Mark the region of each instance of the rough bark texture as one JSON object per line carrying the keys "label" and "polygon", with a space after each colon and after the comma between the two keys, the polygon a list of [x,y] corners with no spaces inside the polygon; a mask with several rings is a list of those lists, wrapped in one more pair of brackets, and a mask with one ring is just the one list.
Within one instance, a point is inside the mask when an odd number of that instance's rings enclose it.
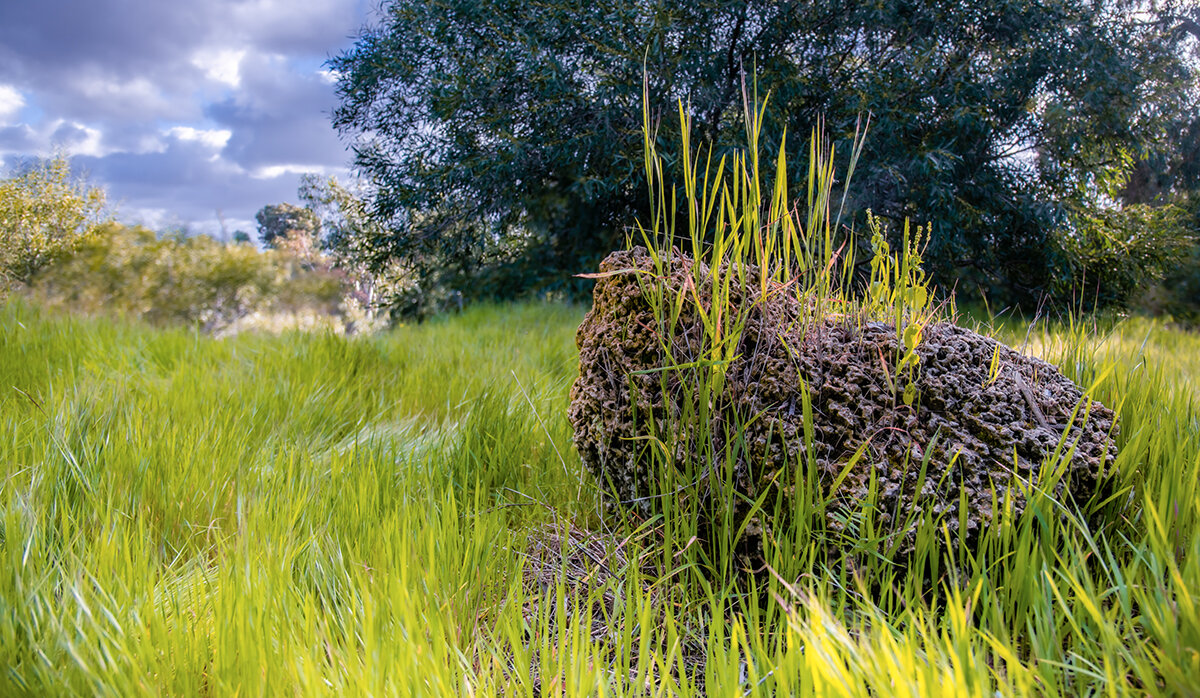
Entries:
{"label": "rough bark texture", "polygon": [[[901,536],[897,557],[911,554],[918,513],[940,515],[952,541],[970,544],[993,517],[993,486],[1001,501],[1016,477],[1036,481],[1038,470],[1069,428],[1067,443],[1076,445],[1064,479],[1077,502],[1090,498],[1115,455],[1113,412],[1096,401],[1084,404],[1083,391],[1049,363],[1023,355],[986,337],[948,323],[926,327],[919,349],[918,400],[907,407],[891,387],[897,355],[897,333],[891,325],[844,320],[812,321],[792,294],[780,293],[759,304],[756,290],[731,302],[753,304],[736,360],[729,367],[723,392],[713,402],[714,452],[724,453],[726,436],[757,414],[744,428],[746,451],[734,460],[734,487],[751,499],[780,486],[785,504],[791,495],[792,472],[804,461],[803,390],[807,391],[813,415],[812,452],[824,488],[830,487],[864,443],[867,449],[834,491],[827,524],[835,531],[843,527],[846,513],[865,500],[873,473],[877,483],[877,523]],[[655,320],[638,279],[654,269],[645,249],[615,252],[602,263],[593,306],[576,333],[581,359],[580,374],[572,389],[569,415],[583,462],[601,482],[612,501],[648,511],[660,490],[652,486],[651,446],[644,436],[672,428],[687,371],[637,373],[669,364],[657,337]],[[686,308],[672,336],[671,353],[676,364],[696,360],[703,332],[699,320]],[[761,527],[755,521],[747,530],[746,564],[759,563]],[[676,289],[684,285],[691,259],[677,257],[664,284]],[[695,440],[683,438],[674,443],[674,460],[700,462]],[[1020,487],[1011,489],[1015,511],[1025,509]],[[918,473],[928,454],[928,468],[918,493]],[[999,369],[994,376],[988,371],[998,347]],[[707,289],[701,288],[698,296],[707,304]]]}

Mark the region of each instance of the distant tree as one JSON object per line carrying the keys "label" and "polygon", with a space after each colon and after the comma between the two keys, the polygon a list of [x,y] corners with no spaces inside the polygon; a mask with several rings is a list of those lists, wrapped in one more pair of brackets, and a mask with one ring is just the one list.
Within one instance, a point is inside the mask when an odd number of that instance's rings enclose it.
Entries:
{"label": "distant tree", "polygon": [[312,210],[286,203],[263,206],[256,215],[260,240],[266,247],[275,248],[289,238],[303,238],[308,241],[315,241],[319,234],[319,220]]}
{"label": "distant tree", "polygon": [[240,230],[236,230],[233,234],[232,239],[235,244],[249,244],[251,241],[250,235],[244,231]]}
{"label": "distant tree", "polygon": [[[463,291],[504,296],[526,290],[583,290],[569,274],[592,267],[645,211],[641,131],[642,81],[646,77],[661,153],[678,143],[672,111],[678,98],[689,106],[697,139],[715,142],[717,156],[740,143],[743,71],[756,75],[760,96],[770,92],[765,143],[779,143],[784,126],[790,153],[805,153],[808,133],[821,120],[836,139],[852,134],[859,116],[872,113],[874,126],[848,199],[857,215],[869,208],[886,219],[932,222],[934,231],[926,258],[943,286],[957,281],[1021,302],[1068,285],[1079,267],[1061,236],[1079,233],[1070,223],[1081,212],[1106,203],[1096,177],[1111,179],[1124,151],[1138,157],[1161,142],[1165,129],[1196,96],[1195,69],[1180,56],[1187,33],[1178,30],[1179,2],[1140,6],[1121,0],[932,0],[778,2],[774,0],[556,0],[534,4],[512,0],[392,0],[351,49],[329,62],[339,77],[334,125],[353,140],[358,171],[377,186],[371,205],[387,230],[371,238],[376,265],[389,259],[454,261]],[[446,265],[416,265],[445,275]],[[792,169],[799,185],[804,165]]]}
{"label": "distant tree", "polygon": [[444,305],[446,289],[443,276],[447,268],[435,261],[412,256],[392,258],[379,243],[391,233],[373,214],[369,201],[369,189],[364,183],[352,180],[344,184],[334,177],[324,178],[309,174],[302,177],[298,193],[300,198],[318,217],[323,235],[323,248],[332,257],[334,266],[346,273],[350,287],[350,298],[366,312],[375,312],[384,309],[389,316],[422,317]]}
{"label": "distant tree", "polygon": [[0,181],[0,290],[9,283],[26,284],[42,268],[73,249],[105,215],[106,194],[102,188],[92,186],[73,174],[67,156],[60,154],[51,158],[37,161],[22,171]]}
{"label": "distant tree", "polygon": [[332,255],[341,267],[356,267],[365,264],[377,250],[365,244],[369,240],[386,234],[386,230],[372,214],[363,186],[357,183],[343,184],[335,177],[324,178],[310,173],[302,176],[297,196],[305,203],[305,209],[314,215],[322,234],[322,247]]}

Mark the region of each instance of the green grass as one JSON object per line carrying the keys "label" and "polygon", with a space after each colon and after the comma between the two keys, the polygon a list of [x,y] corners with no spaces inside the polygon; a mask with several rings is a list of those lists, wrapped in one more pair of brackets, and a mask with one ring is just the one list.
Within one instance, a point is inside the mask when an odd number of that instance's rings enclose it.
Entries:
{"label": "green grass", "polygon": [[[1200,337],[1133,320],[1109,330],[1035,326],[1027,344],[1085,384],[1102,377],[1095,395],[1121,412],[1120,495],[1080,516],[1046,498],[1033,500],[1025,516],[1002,523],[933,594],[910,588],[870,595],[815,568],[791,589],[775,582],[768,597],[741,594],[736,585],[682,583],[686,569],[665,580],[654,576],[655,522],[602,525],[594,482],[582,474],[564,413],[576,366],[572,336],[581,308],[539,305],[491,307],[365,339],[309,334],[212,339],[195,333],[54,315],[11,301],[0,316],[0,695],[537,695],[714,695],[1197,695],[1200,677]],[[595,561],[567,550],[533,576],[529,542],[571,525],[626,544],[620,553],[597,542]],[[1026,342],[1026,327],[1013,323],[997,329],[1012,344]],[[576,569],[607,567],[581,582]]]}

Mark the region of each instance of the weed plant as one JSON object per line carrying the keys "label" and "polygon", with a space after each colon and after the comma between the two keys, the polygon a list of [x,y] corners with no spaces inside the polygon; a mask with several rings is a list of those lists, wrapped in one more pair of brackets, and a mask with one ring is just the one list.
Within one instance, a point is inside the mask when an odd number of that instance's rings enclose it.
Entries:
{"label": "weed plant", "polygon": [[[952,315],[935,300],[920,257],[927,231],[904,224],[894,253],[886,226],[868,213],[871,250],[868,274],[856,278],[855,237],[841,225],[846,192],[865,139],[865,123],[855,132],[840,203],[835,194],[835,150],[817,127],[811,135],[804,201],[792,201],[784,136],[771,166],[759,161],[766,102],[742,86],[747,146],[715,160],[711,150],[692,149],[689,114],[679,103],[681,172],[671,174],[660,153],[647,99],[643,114],[646,171],[652,214],[629,240],[645,247],[653,264],[636,278],[655,320],[654,336],[665,365],[658,372],[662,392],[674,405],[663,420],[646,415],[644,460],[653,464],[653,516],[662,526],[662,575],[685,574],[685,583],[697,586],[688,593],[715,606],[717,596],[772,598],[796,595],[795,581],[805,578],[830,579],[846,591],[883,580],[883,600],[888,606],[901,593],[922,594],[922,579],[935,579],[962,560],[940,558],[941,522],[934,518],[918,521],[916,575],[910,576],[890,562],[901,532],[877,526],[877,491],[846,514],[842,533],[836,536],[823,525],[837,488],[819,476],[813,450],[814,416],[802,375],[799,390],[805,439],[795,463],[745,464],[751,449],[743,428],[762,415],[735,412],[724,394],[727,371],[736,363],[755,364],[754,348],[741,340],[750,317],[787,296],[803,310],[792,326],[775,328],[789,352],[801,350],[788,344],[834,324],[884,323],[897,334],[897,353],[889,358],[893,400],[898,407],[917,403],[918,347],[927,324]],[[736,558],[748,528],[762,522],[771,561],[743,588],[747,576]],[[735,486],[738,468],[777,467],[785,486],[766,488],[753,500]],[[865,443],[845,464],[845,474],[867,455]],[[698,321],[702,331],[699,345],[686,339]],[[680,264],[689,264],[680,283],[673,275]],[[831,549],[843,553],[836,561],[824,558]],[[911,464],[923,475],[928,463]],[[914,521],[901,517],[905,529]]]}

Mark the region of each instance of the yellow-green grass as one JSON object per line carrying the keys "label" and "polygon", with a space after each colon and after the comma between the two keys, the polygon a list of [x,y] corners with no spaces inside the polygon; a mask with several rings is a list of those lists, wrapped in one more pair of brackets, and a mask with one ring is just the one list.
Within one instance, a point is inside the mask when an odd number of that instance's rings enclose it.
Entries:
{"label": "yellow-green grass", "polygon": [[[593,624],[596,606],[569,594],[568,578],[528,582],[527,540],[548,523],[602,531],[594,482],[582,473],[564,413],[576,365],[572,334],[584,310],[548,304],[488,307],[366,339],[302,333],[214,339],[190,332],[55,315],[11,301],[0,316],[0,695],[536,695],[831,695],[1186,695],[1200,690],[1200,426],[1197,422],[1200,337],[1136,320],[1105,331],[1036,325],[1027,344],[1095,391],[1122,419],[1117,479],[1129,489],[1080,518],[1069,505],[1035,497],[1025,517],[1006,519],[931,594],[913,586],[868,594],[818,568],[789,588],[776,581],[768,594],[746,594],[735,584],[699,585],[686,569],[662,580],[638,569],[616,569],[592,595],[614,599],[608,616]],[[634,551],[654,546],[656,522],[609,523],[605,533]],[[1010,324],[998,330],[1012,344],[1026,343],[1026,327]]]}

